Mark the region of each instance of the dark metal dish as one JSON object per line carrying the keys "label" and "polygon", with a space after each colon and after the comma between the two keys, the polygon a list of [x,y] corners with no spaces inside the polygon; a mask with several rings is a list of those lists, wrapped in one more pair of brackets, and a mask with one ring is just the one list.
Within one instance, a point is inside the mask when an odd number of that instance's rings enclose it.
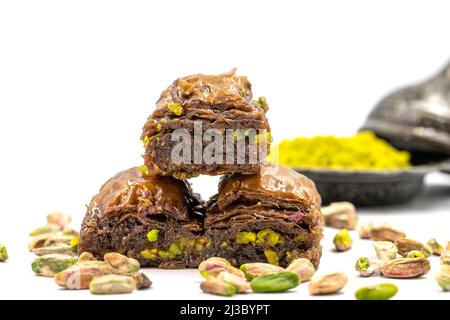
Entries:
{"label": "dark metal dish", "polygon": [[310,178],[315,182],[322,197],[323,205],[338,201],[349,201],[359,206],[379,206],[405,202],[411,200],[420,193],[423,187],[425,174],[441,169],[439,164],[432,165],[417,165],[407,169],[389,170],[379,170],[323,169],[295,168],[294,170],[303,174]]}

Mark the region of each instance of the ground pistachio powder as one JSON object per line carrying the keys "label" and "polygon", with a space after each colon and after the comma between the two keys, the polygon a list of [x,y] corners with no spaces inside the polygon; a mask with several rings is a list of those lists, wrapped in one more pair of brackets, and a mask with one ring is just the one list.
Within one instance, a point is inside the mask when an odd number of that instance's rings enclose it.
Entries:
{"label": "ground pistachio powder", "polygon": [[410,166],[410,154],[405,151],[400,151],[396,149],[387,142],[379,138],[372,132],[364,131],[350,137],[318,136],[309,138],[305,137],[298,137],[293,139],[281,141],[278,145],[274,145],[269,156],[270,161],[284,166],[302,168],[320,168],[343,169],[393,169],[406,168]]}

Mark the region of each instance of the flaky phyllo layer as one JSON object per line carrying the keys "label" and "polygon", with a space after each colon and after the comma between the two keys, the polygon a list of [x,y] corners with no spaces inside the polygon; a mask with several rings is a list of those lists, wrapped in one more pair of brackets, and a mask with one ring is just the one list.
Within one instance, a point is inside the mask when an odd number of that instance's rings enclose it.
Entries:
{"label": "flaky phyllo layer", "polygon": [[155,177],[142,172],[137,167],[120,173],[105,184],[98,195],[93,198],[82,226],[80,252],[88,251],[98,256],[111,251],[120,252],[139,260],[143,266],[167,268],[178,268],[195,267],[203,260],[212,256],[222,256],[237,265],[249,262],[267,262],[284,266],[294,259],[300,257],[307,257],[317,267],[321,254],[320,241],[322,237],[322,218],[320,212],[320,198],[312,181],[294,171],[280,167],[261,167],[255,175],[243,175],[237,174],[226,176],[221,180],[218,194],[210,199],[207,204],[203,204],[193,192],[187,182],[169,177]]}

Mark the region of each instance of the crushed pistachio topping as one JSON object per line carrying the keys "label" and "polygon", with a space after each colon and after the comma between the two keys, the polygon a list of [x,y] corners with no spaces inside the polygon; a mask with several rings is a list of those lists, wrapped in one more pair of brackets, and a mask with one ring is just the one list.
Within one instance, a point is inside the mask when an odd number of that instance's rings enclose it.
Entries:
{"label": "crushed pistachio topping", "polygon": [[274,246],[278,244],[279,243],[280,235],[276,232],[269,228],[261,230],[257,234],[257,243],[261,243],[268,244],[272,246]]}
{"label": "crushed pistachio topping", "polygon": [[154,242],[158,241],[158,236],[160,231],[157,229],[153,229],[147,233],[147,238],[150,242]]}
{"label": "crushed pistachio topping", "polygon": [[159,122],[156,126],[156,130],[159,131],[161,131],[162,127],[162,126]]}
{"label": "crushed pistachio topping", "polygon": [[236,243],[241,244],[245,244],[252,243],[256,241],[256,234],[253,232],[247,232],[243,231],[245,232],[239,232],[236,236]]}
{"label": "crushed pistachio topping", "polygon": [[405,151],[400,151],[396,149],[384,140],[377,138],[373,132],[365,131],[350,137],[320,136],[310,138],[300,137],[289,140],[285,140],[272,148],[269,157],[270,160],[289,167],[308,168],[354,169],[361,170],[374,169],[376,170],[406,168],[410,166],[410,154]]}
{"label": "crushed pistachio topping", "polygon": [[168,103],[168,108],[174,115],[179,116],[183,113],[183,109],[180,103]]}
{"label": "crushed pistachio topping", "polygon": [[266,113],[269,109],[269,106],[265,97],[261,96],[254,102],[257,104],[261,106]]}
{"label": "crushed pistachio topping", "polygon": [[264,252],[267,259],[268,263],[278,266],[279,264],[279,260],[278,256],[275,251],[268,249],[264,250]]}

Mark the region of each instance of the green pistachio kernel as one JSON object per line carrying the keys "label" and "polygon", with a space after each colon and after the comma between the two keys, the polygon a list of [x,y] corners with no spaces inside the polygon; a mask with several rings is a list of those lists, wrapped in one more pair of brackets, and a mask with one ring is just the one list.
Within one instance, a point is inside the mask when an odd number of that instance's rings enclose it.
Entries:
{"label": "green pistachio kernel", "polygon": [[155,260],[157,257],[157,253],[158,253],[157,249],[147,249],[143,251],[139,254],[145,259],[150,260]]}
{"label": "green pistachio kernel", "polygon": [[164,250],[159,250],[158,253],[159,256],[164,259],[173,259],[175,257],[171,252]]}
{"label": "green pistachio kernel", "polygon": [[261,106],[266,113],[269,109],[269,106],[265,97],[261,96],[254,102],[257,104]]}
{"label": "green pistachio kernel", "polygon": [[156,130],[159,131],[161,131],[162,127],[162,126],[159,122],[156,126]]}
{"label": "green pistachio kernel", "polygon": [[358,300],[387,300],[391,298],[397,294],[398,289],[396,285],[387,283],[380,284],[371,286],[362,287],[355,292],[355,298]]}
{"label": "green pistachio kernel", "polygon": [[355,265],[355,269],[358,271],[366,271],[368,269],[369,265],[369,259],[365,257],[362,257],[358,259]]}
{"label": "green pistachio kernel", "polygon": [[256,278],[251,281],[251,287],[254,292],[261,293],[271,293],[282,292],[287,291],[300,285],[300,280],[297,274],[292,272],[281,272],[279,273],[272,274],[261,276]]}
{"label": "green pistachio kernel", "polygon": [[267,259],[268,263],[278,266],[279,264],[279,260],[278,256],[275,251],[268,249],[264,250],[264,252]]}
{"label": "green pistachio kernel", "polygon": [[70,246],[72,250],[73,253],[77,253],[78,249],[78,246],[80,238],[79,236],[73,236],[73,237],[70,242]]}
{"label": "green pistachio kernel", "polygon": [[243,231],[245,232],[239,232],[236,236],[236,243],[241,244],[246,244],[251,243],[256,241],[256,234],[253,232],[247,232]]}
{"label": "green pistachio kernel", "polygon": [[169,252],[170,253],[176,256],[182,255],[183,254],[183,250],[178,243],[172,243],[169,248],[168,250]]}
{"label": "green pistachio kernel", "polygon": [[273,246],[279,243],[279,241],[280,237],[278,233],[269,228],[265,229],[264,229],[258,232],[257,237],[258,240],[266,244],[272,245]]}
{"label": "green pistachio kernel", "polygon": [[333,242],[337,251],[346,251],[350,249],[352,245],[352,239],[347,229],[344,228],[339,231],[334,238]]}
{"label": "green pistachio kernel", "polygon": [[139,167],[140,170],[143,175],[145,176],[149,175],[149,173],[148,168],[144,165],[143,165]]}
{"label": "green pistachio kernel", "polygon": [[407,255],[407,258],[424,258],[425,256],[423,252],[418,250],[414,250],[410,251]]}
{"label": "green pistachio kernel", "polygon": [[180,103],[169,103],[168,106],[167,106],[170,111],[177,116],[180,116],[182,114],[183,110],[183,109]]}
{"label": "green pistachio kernel", "polygon": [[158,236],[160,231],[157,229],[153,229],[147,233],[147,238],[150,242],[154,242],[158,241]]}
{"label": "green pistachio kernel", "polygon": [[6,247],[4,245],[0,244],[0,261],[3,262],[7,260],[8,259],[8,255]]}
{"label": "green pistachio kernel", "polygon": [[307,239],[305,234],[301,233],[302,234],[299,234],[293,239],[300,242],[305,242]]}

